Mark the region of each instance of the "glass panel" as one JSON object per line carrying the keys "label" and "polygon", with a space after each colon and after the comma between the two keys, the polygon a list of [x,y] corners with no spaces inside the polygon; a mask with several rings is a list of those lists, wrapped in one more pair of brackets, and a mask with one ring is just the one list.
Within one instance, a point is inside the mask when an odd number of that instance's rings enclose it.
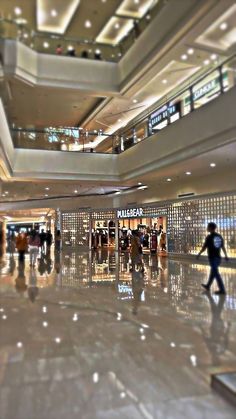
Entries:
{"label": "glass panel", "polygon": [[225,92],[234,86],[235,86],[236,82],[236,58],[233,59],[224,65],[223,65],[222,69],[223,79],[223,88]]}

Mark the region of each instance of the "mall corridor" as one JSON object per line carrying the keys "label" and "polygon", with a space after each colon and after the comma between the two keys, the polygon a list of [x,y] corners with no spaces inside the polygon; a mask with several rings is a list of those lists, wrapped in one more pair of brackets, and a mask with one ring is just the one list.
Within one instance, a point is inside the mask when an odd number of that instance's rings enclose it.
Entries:
{"label": "mall corridor", "polygon": [[163,257],[144,255],[145,273],[130,272],[130,256],[101,248],[98,252],[81,253],[70,252],[38,258],[35,269],[30,268],[28,255],[24,266],[18,264],[17,256],[5,256],[0,262],[0,321],[1,327],[0,376],[1,395],[0,404],[0,419],[7,419],[76,419],[119,419],[168,419],[196,418],[213,419],[235,419],[235,408],[210,388],[210,374],[234,370],[236,359],[236,287],[235,279],[236,269],[230,266],[221,268],[227,291],[226,297],[202,292],[200,284],[206,279],[209,267],[194,261],[178,261]]}

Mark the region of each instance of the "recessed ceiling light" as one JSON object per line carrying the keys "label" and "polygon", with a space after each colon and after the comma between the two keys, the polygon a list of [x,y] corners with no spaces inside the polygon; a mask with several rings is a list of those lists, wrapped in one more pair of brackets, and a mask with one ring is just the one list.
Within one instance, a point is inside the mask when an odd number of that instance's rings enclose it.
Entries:
{"label": "recessed ceiling light", "polygon": [[120,24],[117,22],[114,26],[115,29],[119,29],[120,28]]}
{"label": "recessed ceiling light", "polygon": [[167,182],[171,182],[173,180],[171,178],[167,178]]}
{"label": "recessed ceiling light", "polygon": [[203,63],[205,64],[203,65],[209,65],[210,64],[210,60],[209,59],[205,59]]}
{"label": "recessed ceiling light", "polygon": [[215,163],[211,163],[210,166],[211,167],[213,168],[217,166],[216,165]]}
{"label": "recessed ceiling light", "polygon": [[187,58],[187,54],[182,54],[181,57],[182,60],[187,60],[188,56]]}
{"label": "recessed ceiling light", "polygon": [[213,54],[210,56],[211,60],[216,60],[217,58],[217,54]]}
{"label": "recessed ceiling light", "polygon": [[140,0],[134,0],[135,5],[136,4],[139,4]]}
{"label": "recessed ceiling light", "polygon": [[100,49],[96,49],[95,52],[97,54],[101,54],[101,50]]}
{"label": "recessed ceiling light", "polygon": [[162,81],[163,84],[167,84],[167,80],[165,79],[163,80]]}
{"label": "recessed ceiling light", "polygon": [[17,15],[21,15],[22,13],[22,9],[19,7],[15,7],[14,9],[14,13]]}
{"label": "recessed ceiling light", "polygon": [[191,175],[191,173],[192,172],[188,171],[184,174],[189,175]]}
{"label": "recessed ceiling light", "polygon": [[118,119],[118,122],[122,122],[122,119]]}
{"label": "recessed ceiling light", "polygon": [[138,185],[142,185],[142,182],[138,182]]}
{"label": "recessed ceiling light", "polygon": [[51,15],[52,17],[56,17],[58,14],[56,10],[54,9],[51,10]]}
{"label": "recessed ceiling light", "polygon": [[91,28],[92,26],[92,24],[90,20],[86,20],[84,26],[87,28]]}
{"label": "recessed ceiling light", "polygon": [[24,33],[23,36],[26,40],[29,36],[28,33]]}
{"label": "recessed ceiling light", "polygon": [[78,191],[79,190],[74,190],[74,194],[75,192],[77,195]]}
{"label": "recessed ceiling light", "polygon": [[3,193],[7,194],[10,192],[6,191]]}
{"label": "recessed ceiling light", "polygon": [[48,42],[44,42],[43,45],[44,48],[49,48],[49,43]]}
{"label": "recessed ceiling light", "polygon": [[187,51],[187,52],[189,55],[193,55],[194,53],[194,49],[193,48],[189,48]]}
{"label": "recessed ceiling light", "polygon": [[228,28],[228,24],[226,22],[222,22],[220,25],[220,29],[223,31],[227,29]]}
{"label": "recessed ceiling light", "polygon": [[133,103],[138,103],[138,100],[137,99],[133,99]]}
{"label": "recessed ceiling light", "polygon": [[49,187],[45,187],[45,190],[49,190],[50,188]]}
{"label": "recessed ceiling light", "polygon": [[48,194],[45,194],[45,197],[48,197]]}

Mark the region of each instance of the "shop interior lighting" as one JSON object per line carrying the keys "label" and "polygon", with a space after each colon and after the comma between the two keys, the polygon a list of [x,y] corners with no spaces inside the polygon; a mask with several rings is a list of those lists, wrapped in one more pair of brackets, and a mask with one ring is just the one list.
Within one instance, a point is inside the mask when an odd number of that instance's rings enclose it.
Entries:
{"label": "shop interior lighting", "polygon": [[49,43],[48,42],[44,42],[43,45],[44,48],[49,48]]}
{"label": "shop interior lighting", "polygon": [[210,166],[211,167],[213,168],[217,166],[216,165],[215,163],[211,163]]}
{"label": "shop interior lighting", "polygon": [[192,172],[188,171],[187,170],[186,175],[191,175],[191,173]]}

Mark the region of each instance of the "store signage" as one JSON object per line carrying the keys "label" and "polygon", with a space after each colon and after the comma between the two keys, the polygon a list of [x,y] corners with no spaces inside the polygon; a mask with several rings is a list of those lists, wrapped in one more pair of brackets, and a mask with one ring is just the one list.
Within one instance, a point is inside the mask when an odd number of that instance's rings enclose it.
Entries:
{"label": "store signage", "polygon": [[211,91],[215,89],[217,86],[217,79],[214,79],[212,80],[198,89],[193,93],[193,101],[195,101],[201,98]]}
{"label": "store signage", "polygon": [[117,217],[118,219],[133,218],[139,218],[143,216],[143,208],[128,208],[130,209],[125,209],[117,210]]}
{"label": "store signage", "polygon": [[176,102],[176,103],[168,107],[169,106],[165,105],[161,108],[157,110],[152,114],[151,113],[150,119],[149,121],[152,128],[159,124],[168,118],[168,116],[170,116],[178,112],[180,112],[180,102]]}

